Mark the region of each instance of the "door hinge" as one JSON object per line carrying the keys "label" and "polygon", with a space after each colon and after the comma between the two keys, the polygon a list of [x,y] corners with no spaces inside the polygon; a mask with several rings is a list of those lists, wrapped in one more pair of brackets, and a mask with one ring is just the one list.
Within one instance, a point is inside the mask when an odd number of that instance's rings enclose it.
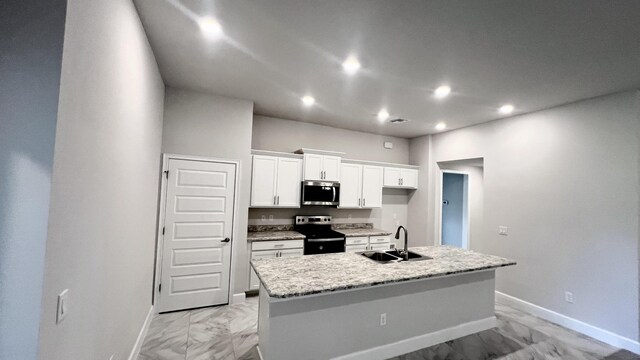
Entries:
{"label": "door hinge", "polygon": [[160,283],[158,288],[158,292],[161,292],[161,283]]}
{"label": "door hinge", "polygon": [[165,235],[165,227],[163,227],[162,230],[162,235]]}
{"label": "door hinge", "polygon": [[167,171],[166,169],[164,172],[167,179],[168,179],[169,173],[168,169]]}

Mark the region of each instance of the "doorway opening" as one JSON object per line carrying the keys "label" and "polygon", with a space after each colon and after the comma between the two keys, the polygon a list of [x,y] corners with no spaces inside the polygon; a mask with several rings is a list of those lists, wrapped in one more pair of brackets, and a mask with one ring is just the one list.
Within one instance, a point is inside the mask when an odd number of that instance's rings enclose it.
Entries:
{"label": "doorway opening", "polygon": [[438,226],[440,244],[469,249],[472,236],[478,236],[482,220],[482,183],[484,162],[482,158],[441,162],[437,163],[440,169],[439,206]]}

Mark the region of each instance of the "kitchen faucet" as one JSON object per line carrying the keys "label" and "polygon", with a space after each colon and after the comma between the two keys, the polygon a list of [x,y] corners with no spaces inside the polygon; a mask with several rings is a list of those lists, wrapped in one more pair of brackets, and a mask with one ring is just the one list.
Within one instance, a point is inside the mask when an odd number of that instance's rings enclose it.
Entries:
{"label": "kitchen faucet", "polygon": [[395,239],[399,239],[400,235],[400,229],[404,230],[404,248],[403,252],[399,252],[403,255],[405,261],[408,261],[409,257],[408,246],[408,233],[405,227],[403,226],[399,226],[397,230],[395,235]]}

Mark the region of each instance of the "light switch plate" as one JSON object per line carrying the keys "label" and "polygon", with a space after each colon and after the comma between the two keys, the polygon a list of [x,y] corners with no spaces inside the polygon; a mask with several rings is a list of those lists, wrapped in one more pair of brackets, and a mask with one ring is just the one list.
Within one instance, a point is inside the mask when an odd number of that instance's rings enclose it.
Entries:
{"label": "light switch plate", "polygon": [[508,227],[506,226],[499,226],[498,230],[498,234],[501,235],[505,236],[508,235]]}
{"label": "light switch plate", "polygon": [[57,310],[56,325],[65,319],[68,313],[69,309],[69,289],[64,289],[58,296]]}

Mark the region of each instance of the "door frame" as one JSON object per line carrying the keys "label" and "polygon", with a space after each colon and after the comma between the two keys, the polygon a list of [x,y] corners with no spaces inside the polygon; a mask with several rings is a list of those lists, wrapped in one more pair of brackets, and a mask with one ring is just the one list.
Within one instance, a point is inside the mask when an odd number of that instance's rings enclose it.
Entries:
{"label": "door frame", "polygon": [[160,189],[160,200],[158,210],[158,226],[156,232],[156,247],[152,302],[156,315],[160,306],[157,306],[160,296],[159,287],[162,277],[162,271],[164,240],[162,230],[165,226],[166,208],[167,177],[164,172],[168,170],[170,160],[180,160],[210,162],[235,165],[236,169],[235,174],[234,194],[232,228],[230,256],[230,265],[228,304],[232,303],[235,288],[233,286],[236,275],[236,255],[235,257],[236,248],[237,232],[238,194],[241,173],[241,161],[209,157],[163,153],[162,158],[162,167],[160,175],[161,180]]}
{"label": "door frame", "polygon": [[471,215],[469,199],[469,185],[470,173],[465,171],[452,170],[439,168],[440,175],[438,181],[439,188],[437,194],[438,203],[437,207],[439,210],[436,221],[437,225],[437,234],[438,244],[442,246],[442,225],[443,203],[443,194],[444,174],[447,173],[465,175],[466,205],[466,240],[464,237],[462,249],[470,249],[471,222],[470,217]]}

